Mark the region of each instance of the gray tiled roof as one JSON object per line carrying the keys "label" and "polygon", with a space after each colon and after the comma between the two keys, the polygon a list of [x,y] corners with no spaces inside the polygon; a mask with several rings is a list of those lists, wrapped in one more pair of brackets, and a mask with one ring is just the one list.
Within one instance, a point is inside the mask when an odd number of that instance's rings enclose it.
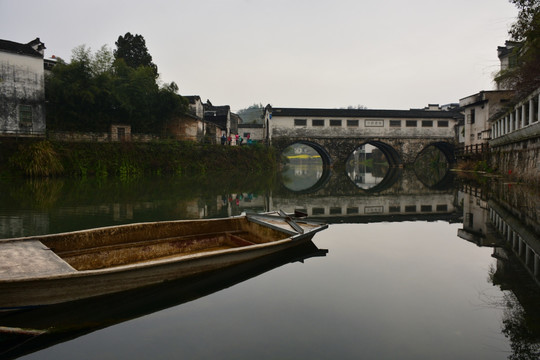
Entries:
{"label": "gray tiled roof", "polygon": [[27,44],[16,43],[16,42],[5,40],[0,39],[0,51],[3,51],[17,54],[26,55],[30,56],[43,58],[42,54],[34,49],[31,45],[34,41],[39,41],[39,38]]}
{"label": "gray tiled roof", "polygon": [[458,119],[464,116],[458,111],[434,110],[417,109],[405,110],[388,110],[366,109],[335,109],[313,108],[280,108],[276,107],[272,109],[272,117],[286,116],[289,117],[337,117],[350,118],[354,117],[363,118],[367,118],[371,117],[376,118],[435,118]]}

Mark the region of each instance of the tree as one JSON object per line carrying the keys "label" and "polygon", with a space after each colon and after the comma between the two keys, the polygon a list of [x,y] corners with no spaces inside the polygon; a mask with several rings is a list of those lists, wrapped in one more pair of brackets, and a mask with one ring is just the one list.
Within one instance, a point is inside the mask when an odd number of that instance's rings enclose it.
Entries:
{"label": "tree", "polygon": [[131,124],[133,132],[153,133],[160,134],[168,120],[185,112],[187,108],[187,101],[177,93],[178,87],[175,83],[165,84],[161,87],[157,84],[156,67],[142,65],[135,67],[129,66],[123,58],[114,59],[110,50],[104,46],[94,54],[85,45],[74,48],[70,64],[60,60],[46,79],[47,119],[48,127],[53,130],[87,131],[104,132],[109,130],[111,123]]}
{"label": "tree", "polygon": [[524,96],[540,86],[540,2],[537,0],[508,0],[517,7],[519,11],[516,21],[510,28],[509,33],[512,40],[518,42],[514,48],[512,56],[516,59],[516,65],[500,72],[496,75],[495,80],[506,88],[515,89],[517,98]]}
{"label": "tree", "polygon": [[538,38],[538,34],[540,22],[540,2],[537,0],[510,0],[518,9],[519,11],[516,22],[511,27],[509,33],[514,41],[526,41],[532,38]]}
{"label": "tree", "polygon": [[144,37],[138,34],[133,35],[128,32],[123,36],[119,36],[117,41],[115,42],[116,48],[114,51],[114,57],[116,60],[121,59],[130,67],[135,69],[139,67],[147,67],[152,68],[156,79],[158,75],[158,68],[152,61],[152,56],[149,54]]}

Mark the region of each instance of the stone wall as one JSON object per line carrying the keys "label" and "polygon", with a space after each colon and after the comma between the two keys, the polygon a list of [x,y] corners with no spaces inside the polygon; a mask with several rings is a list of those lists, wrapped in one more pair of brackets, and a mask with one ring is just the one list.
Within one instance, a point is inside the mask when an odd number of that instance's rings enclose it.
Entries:
{"label": "stone wall", "polygon": [[[119,141],[115,139],[111,140],[111,134],[106,132],[100,133],[84,132],[73,132],[49,131],[47,135],[48,139],[57,141],[76,142],[104,142]],[[132,142],[148,142],[155,141],[160,139],[160,137],[155,135],[149,134],[137,134],[131,133],[130,138]]]}
{"label": "stone wall", "polygon": [[536,138],[517,143],[512,143],[493,148],[490,154],[490,166],[497,169],[499,173],[509,175],[515,179],[529,182],[537,184],[540,180],[540,139]]}
{"label": "stone wall", "polygon": [[490,145],[491,151],[489,159],[491,168],[497,168],[499,173],[511,176],[519,180],[536,183],[540,180],[540,123],[536,122],[523,128],[519,129],[490,141]]}

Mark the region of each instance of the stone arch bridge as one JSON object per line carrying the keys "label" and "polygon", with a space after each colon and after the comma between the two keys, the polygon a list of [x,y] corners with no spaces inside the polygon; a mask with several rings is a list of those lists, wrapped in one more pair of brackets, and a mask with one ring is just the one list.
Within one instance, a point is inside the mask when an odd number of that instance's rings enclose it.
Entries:
{"label": "stone arch bridge", "polygon": [[269,105],[265,109],[265,138],[280,152],[290,145],[297,143],[308,145],[315,149],[321,156],[325,165],[345,164],[349,156],[361,145],[370,144],[382,151],[391,166],[399,166],[413,163],[420,153],[431,146],[438,148],[450,162],[454,162],[454,146],[456,142],[456,124],[464,117],[457,108],[431,105],[423,109],[399,110],[340,109],[273,108]]}
{"label": "stone arch bridge", "polygon": [[344,165],[351,154],[359,147],[366,144],[370,144],[378,148],[385,156],[390,166],[400,166],[406,164],[412,164],[420,153],[431,146],[435,147],[441,151],[450,163],[455,162],[454,151],[454,138],[443,139],[439,138],[413,138],[369,137],[347,138],[317,137],[284,137],[282,138],[273,138],[272,144],[278,152],[282,153],[288,146],[295,144],[302,144],[310,146],[318,152],[322,159],[324,164],[328,166],[336,165],[340,164]]}

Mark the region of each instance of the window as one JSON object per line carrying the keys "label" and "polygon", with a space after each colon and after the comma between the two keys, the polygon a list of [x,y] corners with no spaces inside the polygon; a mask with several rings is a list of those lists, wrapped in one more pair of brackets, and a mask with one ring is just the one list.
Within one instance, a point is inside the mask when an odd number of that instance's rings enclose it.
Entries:
{"label": "window", "polygon": [[405,208],[405,212],[416,212],[416,205],[406,205]]}
{"label": "window", "polygon": [[477,134],[477,138],[479,141],[482,137],[482,133],[480,132],[478,133]]}
{"label": "window", "polygon": [[407,120],[406,123],[406,127],[417,127],[417,121],[415,120]]}
{"label": "window", "polygon": [[390,120],[390,127],[401,127],[401,120]]}
{"label": "window", "polygon": [[330,210],[330,214],[333,215],[337,215],[342,214],[342,210],[341,207],[331,207]]}
{"label": "window", "polygon": [[324,215],[325,213],[325,209],[323,208],[313,208],[312,210],[312,214],[315,215]]}
{"label": "window", "polygon": [[32,126],[33,115],[32,106],[28,105],[19,105],[19,121],[21,126],[25,126],[26,127]]}
{"label": "window", "polygon": [[467,123],[470,124],[474,124],[475,122],[475,109],[471,109],[469,114],[467,116]]}
{"label": "window", "polygon": [[347,214],[358,214],[359,212],[359,211],[358,207],[348,207],[347,210]]}
{"label": "window", "polygon": [[389,212],[392,213],[397,213],[401,212],[401,207],[398,205],[394,205],[396,206],[389,206]]}
{"label": "window", "polygon": [[350,127],[358,127],[359,125],[359,120],[347,120],[347,126]]}
{"label": "window", "polygon": [[441,205],[437,205],[436,207],[436,211],[446,211],[448,210],[448,206],[445,204]]}
{"label": "window", "polygon": [[423,120],[422,123],[422,127],[433,127],[433,121],[429,120]]}
{"label": "window", "polygon": [[330,120],[330,126],[337,127],[341,127],[342,125],[342,120]]}
{"label": "window", "polygon": [[324,119],[313,119],[312,122],[312,126],[318,126],[320,127],[324,126],[324,121],[325,123]]}
{"label": "window", "polygon": [[437,122],[438,127],[447,127],[449,126],[449,122],[447,121],[441,121],[441,120]]}
{"label": "window", "polygon": [[421,205],[421,212],[432,212],[432,206],[430,205]]}
{"label": "window", "polygon": [[307,120],[305,119],[294,119],[294,126],[307,126]]}

